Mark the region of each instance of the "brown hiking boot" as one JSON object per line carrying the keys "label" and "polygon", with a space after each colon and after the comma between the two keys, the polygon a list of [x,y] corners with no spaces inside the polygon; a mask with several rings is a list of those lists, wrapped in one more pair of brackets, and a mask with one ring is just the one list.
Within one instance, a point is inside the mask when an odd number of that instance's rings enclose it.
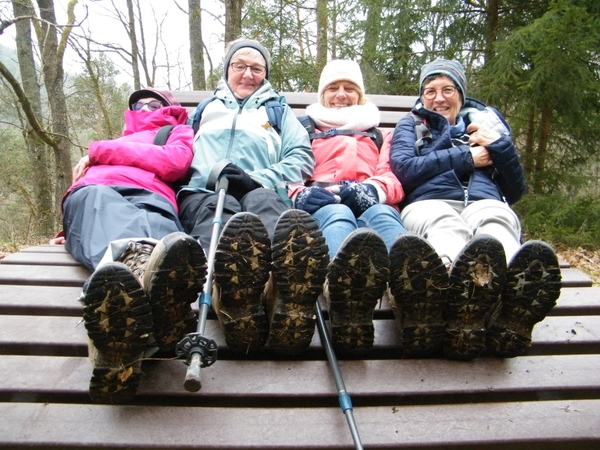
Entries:
{"label": "brown hiking boot", "polygon": [[200,244],[190,236],[182,232],[175,232],[166,236],[155,245],[144,242],[130,242],[127,249],[119,259],[130,268],[139,280],[147,295],[152,309],[154,328],[154,338],[159,348],[164,351],[173,349],[186,334],[196,331],[197,319],[190,306],[197,298],[202,289],[206,276],[206,258]]}
{"label": "brown hiking boot", "polygon": [[488,330],[487,339],[487,346],[496,355],[502,357],[513,357],[523,355],[531,344],[531,333],[535,324],[543,320],[549,312],[555,305],[560,294],[561,284],[561,273],[557,257],[551,246],[544,242],[532,240],[525,243],[513,257],[508,266],[506,284],[502,294],[502,304],[499,315],[495,319]]}
{"label": "brown hiking boot", "polygon": [[234,351],[246,353],[264,346],[268,337],[268,319],[262,301],[262,296],[271,268],[271,249],[269,236],[263,224],[257,215],[247,212],[241,212],[232,216],[223,228],[215,254],[214,271],[213,308],[223,328],[227,345]]}
{"label": "brown hiking boot", "polygon": [[307,348],[312,340],[315,327],[315,312],[316,302],[322,290],[328,263],[328,248],[317,224],[311,215],[302,210],[292,209],[282,213],[276,224],[272,246],[273,272],[275,288],[270,314],[270,334],[269,347],[280,354],[298,354]]}
{"label": "brown hiking boot", "polygon": [[471,360],[480,355],[485,348],[486,332],[486,324],[493,310],[497,306],[506,278],[506,258],[502,244],[492,236],[484,235],[477,235],[467,244],[452,265],[449,277],[448,303],[446,313],[447,328],[444,343],[444,353],[447,358],[461,360]]}
{"label": "brown hiking boot", "polygon": [[335,257],[330,262],[325,284],[324,295],[328,306],[333,345],[336,351],[346,354],[363,354],[372,349],[374,338],[373,313],[386,288],[389,277],[389,260],[386,246],[376,232],[367,228],[359,228],[351,233],[344,241]]}
{"label": "brown hiking boot", "polygon": [[150,307],[145,294],[138,281],[127,266],[116,261],[99,267],[87,281],[81,300],[84,306],[83,316],[90,343],[90,357],[93,367],[93,371],[89,389],[90,396],[93,401],[103,403],[124,403],[132,400],[137,390],[140,378],[141,359],[152,330],[152,316]]}
{"label": "brown hiking boot", "polygon": [[390,300],[402,338],[403,357],[420,357],[431,356],[441,353],[446,324],[443,318],[446,306],[448,285],[448,272],[441,259],[431,245],[424,239],[413,233],[404,233],[398,237],[394,243],[390,252],[390,285],[391,295]]}

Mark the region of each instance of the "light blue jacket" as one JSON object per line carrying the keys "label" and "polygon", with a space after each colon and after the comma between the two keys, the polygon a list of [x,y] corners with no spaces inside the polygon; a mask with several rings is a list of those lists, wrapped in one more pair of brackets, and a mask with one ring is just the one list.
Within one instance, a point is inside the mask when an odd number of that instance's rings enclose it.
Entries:
{"label": "light blue jacket", "polygon": [[238,101],[225,80],[221,79],[215,92],[216,99],[206,106],[193,144],[194,156],[191,166],[191,179],[188,185],[183,187],[182,191],[209,192],[206,188],[208,178],[212,168],[221,160],[228,159],[248,173],[252,179],[266,188],[275,189],[283,185],[310,179],[314,170],[315,160],[307,131],[295,116],[291,108],[286,106],[281,123],[281,133],[269,125],[265,103],[270,100],[278,100],[280,97],[267,80],[252,94],[242,101]]}

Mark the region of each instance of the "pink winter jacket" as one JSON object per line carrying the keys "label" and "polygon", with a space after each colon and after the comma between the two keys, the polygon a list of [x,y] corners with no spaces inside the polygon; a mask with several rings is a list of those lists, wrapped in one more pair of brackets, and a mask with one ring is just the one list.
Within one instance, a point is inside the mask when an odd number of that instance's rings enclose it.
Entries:
{"label": "pink winter jacket", "polygon": [[[380,195],[380,199],[384,197],[382,202],[397,208],[398,203],[404,198],[404,192],[398,179],[391,171],[389,160],[389,155],[392,133],[388,130],[381,130],[384,138],[382,147],[380,152],[371,137],[356,135],[341,135],[313,140],[312,147],[316,160],[315,170],[311,180],[323,182],[354,181],[359,182],[366,182],[375,185]],[[290,198],[294,198],[304,187],[303,185],[292,185],[289,191]]]}
{"label": "pink winter jacket", "polygon": [[[170,184],[187,176],[189,167],[193,158],[193,132],[191,127],[185,124],[188,116],[185,108],[178,106],[167,106],[154,111],[125,111],[125,129],[122,137],[112,140],[93,141],[89,146],[88,153],[91,165],[83,176],[69,188],[65,198],[71,190],[83,185],[97,184],[111,186],[126,186],[146,189],[163,196],[171,202],[177,212],[177,204],[174,192]],[[153,140],[159,129],[165,125],[175,125],[164,146],[154,145]]]}

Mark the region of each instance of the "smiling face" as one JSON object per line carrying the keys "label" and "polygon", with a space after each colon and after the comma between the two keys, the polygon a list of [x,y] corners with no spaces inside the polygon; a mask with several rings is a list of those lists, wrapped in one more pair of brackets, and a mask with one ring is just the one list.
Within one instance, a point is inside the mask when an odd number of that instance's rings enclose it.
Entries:
{"label": "smiling face", "polygon": [[[249,49],[242,49],[232,57],[228,68],[227,79],[229,85],[236,97],[243,99],[247,97],[262,85],[264,78],[265,80],[266,70],[259,74],[254,73],[252,68],[260,67],[264,69],[267,65],[264,59],[257,50]],[[240,68],[242,64],[247,66],[242,72],[237,72],[233,69],[237,64]]]}
{"label": "smiling face", "polygon": [[[451,125],[455,125],[457,117],[462,105],[462,98],[460,93],[452,79],[445,75],[440,75],[424,83],[422,89],[421,100],[425,108],[438,113],[445,117]],[[425,98],[424,92],[428,90],[431,92],[435,91],[433,98]],[[453,91],[453,95],[449,96],[450,91]],[[454,89],[447,89],[450,87]]]}
{"label": "smiling face", "polygon": [[323,92],[322,99],[322,104],[327,108],[339,109],[345,107],[353,106],[358,104],[360,97],[359,89],[355,84],[348,81],[338,81],[328,85]]}

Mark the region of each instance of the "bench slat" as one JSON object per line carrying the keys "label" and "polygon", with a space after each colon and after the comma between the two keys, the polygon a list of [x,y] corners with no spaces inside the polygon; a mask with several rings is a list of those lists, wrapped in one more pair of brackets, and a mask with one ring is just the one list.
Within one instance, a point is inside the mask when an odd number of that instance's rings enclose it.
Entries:
{"label": "bench slat", "polygon": [[[180,407],[79,405],[11,403],[0,405],[0,445],[12,448],[57,445],[80,447],[125,448],[222,448],[254,448],[291,449],[352,447],[352,442],[344,416],[338,408],[212,408]],[[486,448],[537,449],[596,449],[600,440],[600,400],[570,400],[556,401],[474,404],[465,409],[463,405],[378,407],[355,408],[354,413],[362,442],[366,448],[456,448],[457,443],[462,448],[475,449]]]}
{"label": "bench slat", "polygon": [[[570,396],[597,398],[600,390],[600,355],[566,355],[562,356],[528,356],[510,359],[483,358],[470,362],[461,362],[445,360],[383,360],[339,361],[347,389],[357,405],[371,404],[373,396],[382,404],[430,404],[433,395],[438,402],[445,396],[444,403],[503,401],[537,398],[571,398]],[[301,402],[318,404],[335,396],[335,386],[326,361],[218,361],[212,366],[203,370],[203,388],[197,393],[191,394],[182,388],[186,367],[182,360],[146,361],[142,367],[144,375],[136,398],[138,402],[170,403],[177,399],[183,404],[222,405],[237,400],[249,404],[272,399],[271,404],[279,399],[280,406],[290,406],[288,402]],[[79,396],[86,402],[91,371],[91,364],[86,357],[50,357],[6,356],[0,359],[0,397],[18,398],[45,395],[60,403],[65,401],[63,396]],[[243,373],[244,382],[240,383],[239,373]]]}
{"label": "bench slat", "polygon": [[[50,355],[54,353],[59,356],[81,356],[87,353],[85,328],[79,317],[13,316],[0,316],[0,354],[23,354]],[[549,354],[549,348],[555,354],[600,352],[600,316],[564,316],[547,317],[533,328],[533,346],[528,350],[529,354]],[[368,357],[374,359],[394,357],[398,359],[401,355],[398,332],[394,320],[379,320],[374,322],[375,330],[375,347]],[[215,340],[219,348],[220,359],[245,359],[246,357],[233,355],[226,346],[221,328],[216,320],[208,320],[205,335]],[[310,348],[297,358],[301,359],[324,358],[323,351],[316,331]],[[249,358],[268,359],[275,357],[267,347]]]}

